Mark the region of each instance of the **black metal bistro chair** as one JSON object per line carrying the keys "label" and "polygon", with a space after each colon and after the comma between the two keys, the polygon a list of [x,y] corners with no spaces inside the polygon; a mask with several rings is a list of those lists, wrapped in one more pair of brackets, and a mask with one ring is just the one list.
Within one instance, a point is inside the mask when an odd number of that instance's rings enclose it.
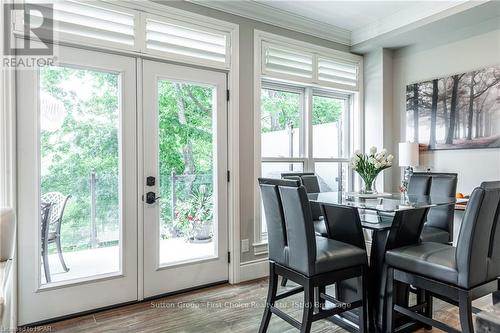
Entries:
{"label": "black metal bistro chair", "polygon": [[[299,186],[299,181],[292,181],[260,178],[259,182],[261,189],[268,230],[270,268],[269,287],[266,305],[259,332],[266,332],[270,322],[271,314],[275,314],[303,332],[310,332],[312,322],[338,314],[350,309],[361,307],[359,331],[366,332],[367,311],[365,277],[367,266],[366,250],[346,243],[318,236],[314,232],[311,210],[304,186]],[[358,288],[360,300],[351,303],[350,307],[339,306],[329,309],[322,307],[315,307],[315,288],[321,288],[349,278],[359,278]],[[304,305],[302,322],[298,321],[275,306],[274,302],[303,291],[304,293]],[[297,283],[301,286],[277,295],[278,276],[282,276]],[[334,298],[320,293],[318,302],[328,301],[338,303]]]}
{"label": "black metal bistro chair", "polygon": [[61,243],[61,227],[64,213],[67,201],[71,197],[70,195],[66,196],[58,192],[50,192],[42,195],[41,199],[42,203],[50,204],[50,211],[48,215],[44,220],[43,215],[43,206],[42,209],[42,254],[44,265],[44,269],[47,282],[51,282],[50,270],[48,260],[48,248],[49,244],[54,243],[56,244],[56,248],[62,268],[66,273],[70,269],[67,267],[63,257]]}
{"label": "black metal bistro chair", "polygon": [[[473,300],[497,291],[499,287],[498,280],[500,276],[500,182],[486,182],[474,190],[467,206],[458,240],[457,247],[437,243],[425,242],[418,245],[399,248],[386,252],[386,262],[389,267],[388,272],[387,332],[393,332],[396,316],[406,316],[430,326],[449,332],[460,332],[445,324],[432,319],[432,297],[437,297],[459,307],[461,331],[469,333],[474,332],[472,318],[472,304]],[[410,308],[394,303],[392,289],[396,282],[409,284],[426,291],[425,302]],[[415,311],[423,306],[431,309],[424,315]]]}

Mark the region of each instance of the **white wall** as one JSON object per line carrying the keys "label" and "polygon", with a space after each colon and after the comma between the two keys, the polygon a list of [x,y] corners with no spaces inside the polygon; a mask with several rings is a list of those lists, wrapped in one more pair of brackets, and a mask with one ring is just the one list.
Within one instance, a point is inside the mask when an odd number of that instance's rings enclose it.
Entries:
{"label": "white wall", "polygon": [[[433,45],[420,44],[398,50],[393,53],[393,91],[394,125],[392,130],[394,134],[394,144],[404,140],[406,127],[405,110],[405,90],[407,84],[422,81],[490,66],[500,64],[500,31],[497,22],[485,22],[462,31],[449,32],[444,38],[439,32],[436,37],[429,38]],[[421,153],[421,169],[431,168],[432,171],[457,172],[459,176],[458,191],[469,193],[484,180],[500,180],[500,149],[470,149],[468,150],[438,151]],[[393,171],[392,184],[393,188],[397,187],[400,181],[400,173]]]}
{"label": "white wall", "polygon": [[[393,110],[392,105],[393,101],[392,94],[392,59],[393,55],[391,50],[381,48],[364,55],[364,145],[366,152],[372,145],[379,149],[386,148],[390,153],[394,153],[393,134]],[[393,168],[383,171],[381,176],[377,177],[377,190],[382,191],[391,191]]]}

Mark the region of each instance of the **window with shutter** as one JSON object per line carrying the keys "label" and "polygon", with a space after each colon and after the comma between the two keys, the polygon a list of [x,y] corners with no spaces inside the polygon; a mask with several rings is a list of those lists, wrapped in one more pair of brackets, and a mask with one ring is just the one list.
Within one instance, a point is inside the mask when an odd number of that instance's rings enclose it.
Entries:
{"label": "window with shutter", "polygon": [[174,57],[180,58],[187,57],[205,61],[228,65],[229,63],[229,38],[228,33],[198,26],[194,27],[185,22],[180,22],[168,19],[161,19],[146,18],[146,49],[169,54]]}
{"label": "window with shutter", "polygon": [[267,43],[263,43],[263,72],[266,74],[274,73],[279,75],[290,76],[295,76],[312,79],[313,77],[313,58],[312,54],[302,53],[292,49],[288,49],[277,45],[272,45]]}
{"label": "window with shutter", "polygon": [[[112,8],[107,5],[73,1],[59,1],[53,3],[53,21],[54,37],[61,40],[74,40],[81,37],[91,39],[98,44],[105,44],[110,42],[129,47],[133,47],[135,43],[135,14]],[[30,13],[31,24],[35,26],[42,23],[41,13],[33,9]],[[37,4],[43,7],[44,4]]]}
{"label": "window with shutter", "polygon": [[343,91],[359,91],[360,85],[360,69],[362,65],[362,57],[346,52],[330,49],[320,46],[294,40],[288,38],[259,31],[256,31],[255,43],[256,47],[256,52],[260,54],[260,69],[262,77],[271,80],[275,79],[296,84],[301,83],[328,88],[339,89]]}
{"label": "window with shutter", "polygon": [[352,88],[357,88],[358,84],[358,64],[356,63],[329,58],[322,57],[318,57],[318,81],[324,81],[337,84],[342,86],[346,86]]}

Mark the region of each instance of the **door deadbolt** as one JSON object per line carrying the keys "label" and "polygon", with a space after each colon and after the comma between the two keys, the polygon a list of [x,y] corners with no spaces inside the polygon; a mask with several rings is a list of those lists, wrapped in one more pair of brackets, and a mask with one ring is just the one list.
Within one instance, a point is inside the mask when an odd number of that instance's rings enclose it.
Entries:
{"label": "door deadbolt", "polygon": [[154,186],[155,184],[155,177],[151,176],[148,176],[146,179],[146,185],[149,186]]}

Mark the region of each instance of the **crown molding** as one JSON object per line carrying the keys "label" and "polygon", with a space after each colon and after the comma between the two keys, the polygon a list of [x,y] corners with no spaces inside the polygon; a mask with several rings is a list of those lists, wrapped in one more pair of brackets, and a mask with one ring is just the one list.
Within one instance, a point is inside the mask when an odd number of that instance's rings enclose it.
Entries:
{"label": "crown molding", "polygon": [[302,33],[334,42],[350,46],[351,44],[351,31],[340,27],[315,20],[309,18],[272,7],[262,3],[251,1],[217,1],[195,0],[186,0],[192,3],[236,15],[283,28]]}
{"label": "crown molding", "polygon": [[423,1],[412,6],[406,8],[384,18],[371,23],[361,28],[352,31],[351,40],[351,47],[379,37],[385,34],[397,32],[402,32],[414,29],[422,26],[445,18],[483,4],[490,0],[459,0],[457,1]]}

